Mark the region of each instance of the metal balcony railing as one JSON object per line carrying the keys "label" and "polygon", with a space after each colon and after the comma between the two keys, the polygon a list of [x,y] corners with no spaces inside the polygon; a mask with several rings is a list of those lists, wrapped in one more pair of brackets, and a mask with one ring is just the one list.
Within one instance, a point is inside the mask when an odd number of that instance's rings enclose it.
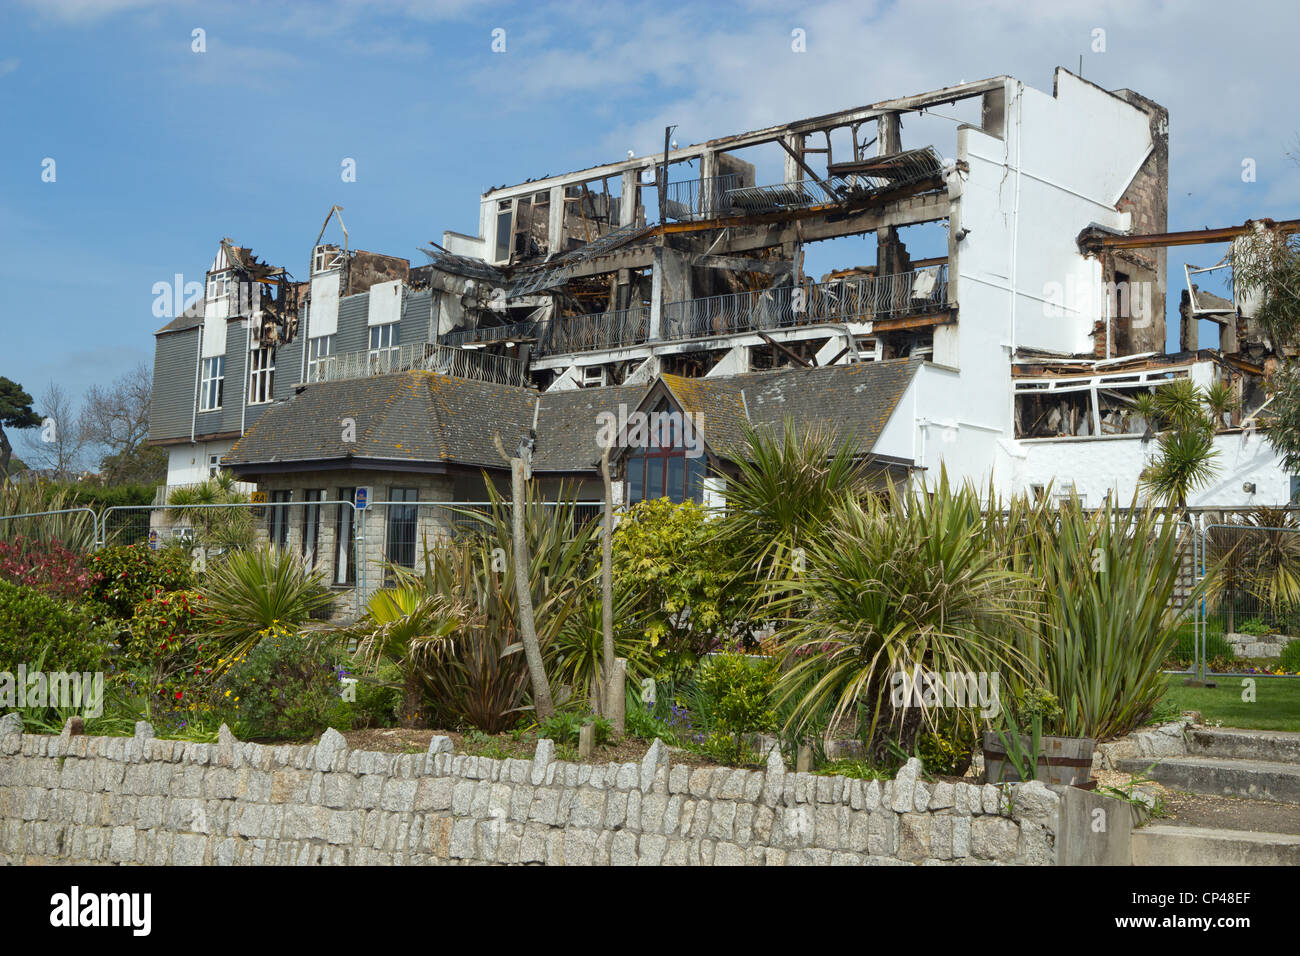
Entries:
{"label": "metal balcony railing", "polygon": [[935,311],[947,305],[947,265],[943,265],[894,275],[845,279],[754,292],[722,295],[664,304],[664,339],[677,340],[831,323],[875,321]]}
{"label": "metal balcony railing", "polygon": [[440,336],[440,344],[448,346],[461,347],[467,344],[485,344],[510,340],[535,338],[537,333],[537,320],[524,320],[519,322],[498,326],[481,326],[477,328],[453,330]]}
{"label": "metal balcony railing", "polygon": [[429,343],[414,343],[386,349],[350,352],[324,358],[315,365],[310,381],[329,382],[417,370],[430,371],[453,377],[523,387],[528,384],[525,366],[519,359],[445,345]]}
{"label": "metal balcony railing", "polygon": [[664,218],[668,220],[693,221],[725,215],[732,211],[732,205],[728,197],[730,193],[741,186],[741,177],[737,174],[727,174],[704,179],[695,179],[668,183]]}
{"label": "metal balcony railing", "polygon": [[642,305],[627,309],[596,314],[555,317],[539,341],[538,350],[541,354],[558,354],[625,347],[647,342],[649,337],[650,306]]}

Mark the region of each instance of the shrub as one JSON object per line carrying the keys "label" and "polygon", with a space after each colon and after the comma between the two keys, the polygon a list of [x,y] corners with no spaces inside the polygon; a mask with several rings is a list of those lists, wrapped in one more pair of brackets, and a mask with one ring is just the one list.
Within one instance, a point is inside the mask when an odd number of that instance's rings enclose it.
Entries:
{"label": "shrub", "polygon": [[962,776],[970,765],[974,742],[973,734],[966,727],[961,727],[955,734],[948,734],[929,732],[920,734],[916,741],[917,755],[922,762],[924,772],[931,775],[954,776]]}
{"label": "shrub", "polygon": [[[205,657],[202,641],[195,636],[203,603],[203,595],[196,591],[157,591],[137,604],[131,619],[122,659],[125,666],[140,672],[157,692],[178,678],[203,676],[212,663],[210,653]],[[181,680],[188,685],[193,681]]]}
{"label": "shrub", "polygon": [[159,591],[172,591],[192,588],[195,584],[187,555],[179,549],[151,550],[147,545],[137,544],[103,548],[91,555],[88,562],[90,570],[100,575],[90,587],[89,598],[103,606],[109,615],[124,620],[129,619],[139,602]]}
{"label": "shrub", "polygon": [[0,669],[14,671],[19,664],[31,666],[44,655],[44,669],[48,671],[95,671],[104,669],[108,645],[113,635],[108,628],[97,626],[93,613],[85,607],[65,604],[33,589],[0,580]]}
{"label": "shrub", "polygon": [[1284,646],[1279,657],[1279,665],[1281,669],[1289,673],[1300,673],[1300,638],[1295,638]]}
{"label": "shrub", "polygon": [[292,632],[288,627],[266,628],[247,653],[236,658],[213,683],[211,694],[214,709],[225,709],[232,715],[241,737],[304,739],[313,736],[328,727],[350,730],[352,710],[342,702],[335,651],[327,645]]}
{"label": "shrub", "polygon": [[62,600],[79,601],[97,581],[98,573],[90,570],[84,556],[55,541],[44,541],[20,536],[10,541],[0,541],[0,579],[16,584],[34,588],[48,595]]}
{"label": "shrub", "polygon": [[1238,632],[1244,634],[1256,636],[1262,636],[1272,633],[1272,629],[1265,622],[1258,618],[1251,618],[1238,626]]}
{"label": "shrub", "polygon": [[538,729],[537,737],[552,739],[557,744],[569,744],[576,745],[579,741],[581,729],[586,723],[594,723],[595,729],[594,741],[597,746],[605,744],[611,738],[612,726],[608,720],[577,708],[559,712],[541,722]]}
{"label": "shrub", "polygon": [[726,651],[708,658],[698,671],[694,699],[708,733],[702,749],[711,756],[725,762],[738,761],[747,751],[745,736],[774,730],[777,720],[771,694],[778,677],[775,660]]}
{"label": "shrub", "polygon": [[[1196,638],[1194,632],[1179,633],[1175,646],[1168,657],[1175,662],[1189,666],[1196,660]],[[1220,633],[1207,633],[1205,640],[1205,658],[1210,659],[1221,658],[1229,660],[1233,658],[1235,652],[1227,641]]]}
{"label": "shrub", "polygon": [[613,575],[616,586],[637,596],[633,608],[641,620],[642,631],[656,659],[666,666],[671,679],[676,679],[695,665],[699,657],[731,636],[745,616],[745,603],[735,574],[729,571],[712,524],[703,509],[691,502],[674,504],[667,499],[645,500],[633,506],[620,522],[613,538]]}

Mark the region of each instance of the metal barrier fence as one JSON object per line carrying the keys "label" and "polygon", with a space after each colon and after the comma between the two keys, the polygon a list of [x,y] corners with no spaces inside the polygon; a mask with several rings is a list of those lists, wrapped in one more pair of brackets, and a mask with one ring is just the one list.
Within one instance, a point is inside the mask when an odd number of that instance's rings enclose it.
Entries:
{"label": "metal barrier fence", "polygon": [[1280,527],[1255,524],[1209,522],[1202,525],[1198,538],[1197,579],[1206,581],[1205,591],[1196,609],[1197,672],[1203,675],[1206,662],[1217,657],[1252,656],[1240,652],[1246,645],[1263,643],[1268,635],[1300,637],[1300,526]]}
{"label": "metal barrier fence", "polygon": [[430,371],[454,377],[522,387],[528,383],[523,361],[517,359],[476,350],[432,343],[414,343],[388,348],[348,352],[321,358],[313,367],[309,381],[320,382],[347,380],[414,370]]}

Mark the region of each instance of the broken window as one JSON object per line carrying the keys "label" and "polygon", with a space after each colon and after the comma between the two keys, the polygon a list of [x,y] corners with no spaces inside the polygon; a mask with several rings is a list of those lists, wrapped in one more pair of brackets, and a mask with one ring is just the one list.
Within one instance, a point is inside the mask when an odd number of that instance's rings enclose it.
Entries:
{"label": "broken window", "polygon": [[382,325],[372,326],[369,331],[369,363],[373,372],[377,372],[386,362],[391,362],[396,356],[399,349],[398,323],[394,322]]}

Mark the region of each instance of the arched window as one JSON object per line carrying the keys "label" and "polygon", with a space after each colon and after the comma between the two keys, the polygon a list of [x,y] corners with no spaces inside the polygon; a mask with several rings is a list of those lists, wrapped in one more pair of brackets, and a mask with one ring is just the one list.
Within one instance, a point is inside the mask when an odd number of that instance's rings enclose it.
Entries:
{"label": "arched window", "polygon": [[707,457],[704,452],[702,438],[694,424],[680,412],[671,410],[665,399],[640,422],[629,421],[627,438],[634,442],[625,459],[625,473],[628,491],[627,502],[630,506],[642,500],[667,497],[674,503],[690,500],[701,504],[703,499],[703,480],[708,470]]}

